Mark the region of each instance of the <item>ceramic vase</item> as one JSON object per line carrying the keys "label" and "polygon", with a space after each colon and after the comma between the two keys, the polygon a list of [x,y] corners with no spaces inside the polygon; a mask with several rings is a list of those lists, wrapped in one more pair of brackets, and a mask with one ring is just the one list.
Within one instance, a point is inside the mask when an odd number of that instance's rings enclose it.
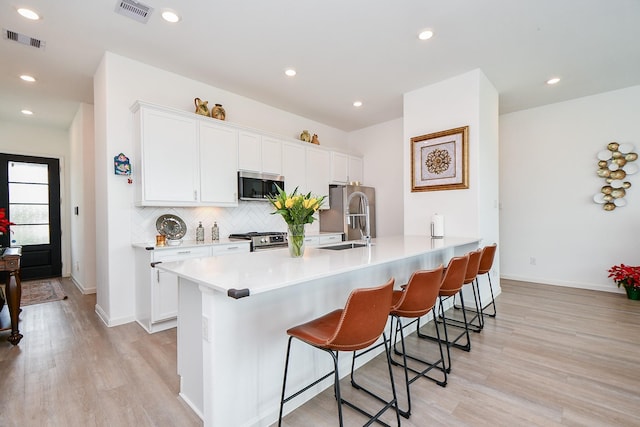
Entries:
{"label": "ceramic vase", "polygon": [[215,104],[215,105],[211,110],[211,117],[220,120],[225,120],[226,116],[226,112],[224,108],[223,108],[221,104]]}
{"label": "ceramic vase", "polygon": [[296,258],[304,256],[305,242],[305,233],[304,224],[288,224],[288,247],[290,256]]}

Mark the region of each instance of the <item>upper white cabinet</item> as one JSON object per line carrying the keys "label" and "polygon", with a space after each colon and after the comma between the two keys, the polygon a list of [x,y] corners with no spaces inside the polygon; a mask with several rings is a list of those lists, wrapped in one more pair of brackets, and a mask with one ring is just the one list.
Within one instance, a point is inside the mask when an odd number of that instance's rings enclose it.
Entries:
{"label": "upper white cabinet", "polygon": [[238,168],[242,170],[275,174],[279,175],[282,174],[282,142],[275,138],[246,131],[239,131],[238,150],[239,155],[238,164]]}
{"label": "upper white cabinet", "polygon": [[279,175],[282,174],[283,167],[282,160],[282,143],[280,140],[271,137],[263,136],[262,139],[262,172],[275,174]]}
{"label": "upper white cabinet", "polygon": [[[323,196],[328,196],[329,192],[329,186],[331,179],[331,152],[311,147],[306,147],[306,183],[308,191],[314,195]],[[320,209],[329,209],[329,198],[327,197]],[[287,179],[285,175],[285,180]]]}
{"label": "upper white cabinet", "polygon": [[359,182],[364,183],[363,168],[363,158],[349,155],[348,158],[348,182],[352,182],[356,181]]}
{"label": "upper white cabinet", "polygon": [[334,183],[344,184],[348,182],[348,155],[343,153],[335,152],[331,152],[331,181]]}
{"label": "upper white cabinet", "polygon": [[193,114],[175,111],[144,103],[136,103],[133,108],[138,136],[134,171],[139,171],[139,177],[134,177],[136,188],[136,204],[140,206],[237,206],[237,130],[216,123],[211,119],[201,119]]}
{"label": "upper white cabinet", "polygon": [[137,162],[133,170],[138,175],[133,177],[136,184],[136,199],[139,205],[166,205],[170,203],[189,204],[197,201],[198,173],[199,164],[198,158],[197,121],[193,118],[175,115],[171,113],[142,106],[136,112],[137,117],[136,124],[139,129],[139,143],[137,154],[134,158]]}
{"label": "upper white cabinet", "polygon": [[301,193],[305,194],[310,190],[307,190],[306,177],[306,153],[304,145],[300,143],[283,143],[282,148],[282,174],[285,180],[285,190],[288,194],[298,188]]}
{"label": "upper white cabinet", "polygon": [[234,128],[224,127],[214,123],[200,122],[199,127],[200,169],[200,202],[203,204],[221,206],[237,206],[237,164],[238,160],[237,147],[237,132]]}

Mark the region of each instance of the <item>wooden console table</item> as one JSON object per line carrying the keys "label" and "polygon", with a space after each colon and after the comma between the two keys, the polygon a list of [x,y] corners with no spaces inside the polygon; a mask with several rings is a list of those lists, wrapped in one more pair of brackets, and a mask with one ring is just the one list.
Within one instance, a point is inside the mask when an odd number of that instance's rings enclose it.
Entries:
{"label": "wooden console table", "polygon": [[8,340],[11,344],[16,345],[19,343],[23,336],[19,331],[18,327],[20,307],[21,293],[20,267],[21,247],[0,248],[1,253],[0,258],[0,271],[4,275],[5,291],[11,323],[11,333]]}

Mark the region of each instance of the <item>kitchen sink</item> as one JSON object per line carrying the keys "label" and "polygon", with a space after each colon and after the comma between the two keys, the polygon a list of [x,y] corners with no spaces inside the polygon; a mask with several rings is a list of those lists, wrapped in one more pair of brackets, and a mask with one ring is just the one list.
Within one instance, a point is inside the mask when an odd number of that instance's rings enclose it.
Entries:
{"label": "kitchen sink", "polygon": [[357,248],[368,246],[364,243],[354,242],[348,242],[343,244],[335,245],[318,247],[320,248],[318,249],[337,250],[343,250]]}

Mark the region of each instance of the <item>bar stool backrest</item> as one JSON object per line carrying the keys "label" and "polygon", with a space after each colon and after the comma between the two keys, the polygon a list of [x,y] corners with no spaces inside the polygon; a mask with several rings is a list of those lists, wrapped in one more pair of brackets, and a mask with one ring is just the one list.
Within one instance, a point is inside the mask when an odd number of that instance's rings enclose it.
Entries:
{"label": "bar stool backrest", "polygon": [[482,250],[482,254],[478,271],[478,275],[485,274],[489,272],[492,266],[497,247],[496,243],[486,246]]}
{"label": "bar stool backrest", "polygon": [[347,301],[334,335],[328,340],[326,348],[342,351],[353,351],[363,349],[374,343],[382,334],[386,325],[391,307],[393,288],[395,280],[391,278],[386,284],[378,287],[356,289],[352,291]]}
{"label": "bar stool backrest", "polygon": [[439,295],[442,296],[450,296],[456,294],[462,288],[464,281],[469,260],[469,254],[465,254],[464,256],[451,258],[444,274]]}
{"label": "bar stool backrest", "polygon": [[477,276],[481,258],[482,254],[482,249],[478,249],[469,253],[469,259],[467,267],[463,284],[467,284],[473,282]]}
{"label": "bar stool backrest", "polygon": [[422,316],[429,312],[435,304],[439,293],[442,282],[444,268],[441,264],[438,268],[431,270],[419,270],[413,273],[403,291],[395,291],[401,293],[401,296],[393,308],[391,313],[403,317],[413,318]]}

